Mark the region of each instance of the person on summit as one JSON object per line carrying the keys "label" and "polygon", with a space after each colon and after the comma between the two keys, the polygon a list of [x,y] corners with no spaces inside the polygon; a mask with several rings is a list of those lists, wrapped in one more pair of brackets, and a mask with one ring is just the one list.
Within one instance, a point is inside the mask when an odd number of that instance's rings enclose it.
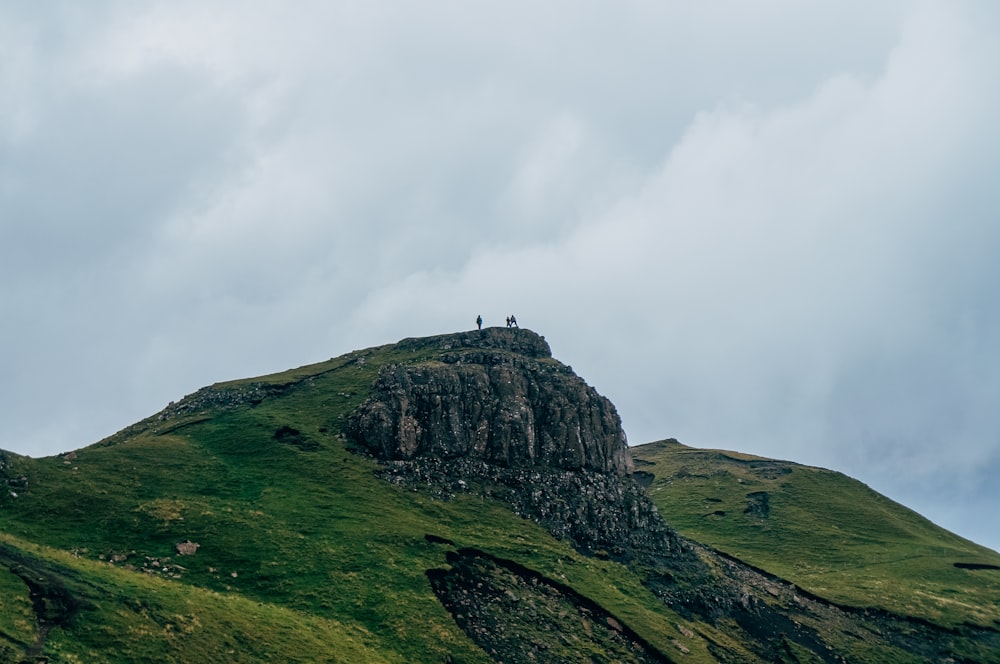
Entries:
{"label": "person on summit", "polygon": [[518,327],[517,321],[514,315],[509,316],[508,326],[511,327]]}
{"label": "person on summit", "polygon": [[511,318],[508,316],[506,319],[506,324],[509,329],[511,326]]}
{"label": "person on summit", "polygon": [[481,315],[477,315],[476,321],[477,327],[480,331],[482,329],[482,325],[483,321]]}

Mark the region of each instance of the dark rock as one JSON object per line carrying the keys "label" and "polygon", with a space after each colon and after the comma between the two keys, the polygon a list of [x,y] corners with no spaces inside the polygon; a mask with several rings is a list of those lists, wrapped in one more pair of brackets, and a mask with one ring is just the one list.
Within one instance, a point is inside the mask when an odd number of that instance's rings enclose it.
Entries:
{"label": "dark rock", "polygon": [[348,434],[356,444],[387,463],[381,474],[391,482],[422,488],[446,499],[459,492],[472,492],[507,503],[517,514],[537,522],[584,553],[623,561],[640,560],[655,568],[665,555],[673,559],[674,568],[683,560],[697,568],[701,566],[684,547],[674,531],[662,520],[645,491],[632,479],[633,463],[615,406],[564,365],[551,359],[547,342],[528,330],[490,328],[485,330],[399,342],[410,350],[431,349],[438,351],[433,360],[391,365],[381,369],[369,397],[348,420]]}
{"label": "dark rock", "polygon": [[401,350],[415,350],[429,348],[434,348],[445,351],[455,349],[501,350],[515,353],[522,356],[536,359],[552,357],[550,347],[543,337],[527,329],[508,329],[495,327],[477,331],[472,331],[428,337],[403,339],[395,345]]}
{"label": "dark rock", "polygon": [[[714,642],[708,647],[719,662],[789,661],[790,646],[828,664],[846,661],[837,648],[850,634],[858,633],[879,647],[902,649],[930,660],[949,631],[907,618],[836,605],[719,552],[681,538],[660,516],[634,475],[632,461],[615,407],[564,365],[552,360],[545,340],[525,330],[493,329],[400,342],[399,347],[423,359],[382,368],[367,399],[348,419],[347,433],[358,448],[385,462],[379,472],[384,479],[447,500],[463,492],[502,502],[583,553],[629,565],[652,593],[683,618],[708,621],[727,635],[728,643]],[[468,550],[448,554],[452,570],[431,570],[428,575],[439,597],[456,621],[485,652],[500,661],[545,661],[568,661],[553,653],[566,638],[588,641],[608,625],[599,648],[616,648],[606,637],[618,638],[627,625],[575,611],[579,601],[536,573]],[[771,507],[767,492],[748,493],[746,515],[764,521]],[[760,477],[778,477],[792,471],[786,463],[751,460],[747,464]],[[987,650],[1000,639],[996,630],[967,627]],[[570,620],[539,623],[535,608],[545,606]],[[710,516],[726,519],[726,511],[718,508]],[[646,653],[655,659],[663,653]]]}
{"label": "dark rock", "polygon": [[[381,370],[369,398],[350,419],[348,430],[351,437],[380,459],[410,460],[418,457],[480,459],[489,463],[510,467],[541,467],[629,474],[634,468],[617,412],[613,405],[566,367],[552,360],[535,358],[500,349],[480,350],[478,343],[462,352],[444,352],[436,362],[391,365]],[[477,332],[450,336],[438,341],[442,347],[455,348],[467,340],[497,344],[500,330],[485,330],[481,340]],[[517,337],[518,344],[528,333],[522,330],[505,336]]]}
{"label": "dark rock", "polygon": [[744,513],[756,518],[763,519],[768,518],[770,512],[769,493],[762,491],[748,493],[746,496],[747,500],[747,506],[744,510]]}
{"label": "dark rock", "polygon": [[160,435],[173,433],[211,418],[211,413],[232,410],[245,406],[255,407],[267,399],[283,395],[296,386],[297,382],[278,384],[263,382],[240,382],[228,384],[219,384],[202,388],[176,402],[170,401],[168,406],[158,413],[125,428],[99,442],[99,446],[111,446],[123,443],[144,432],[150,432]]}
{"label": "dark rock", "polygon": [[633,478],[638,484],[644,488],[647,488],[651,486],[655,479],[655,475],[645,471],[637,471],[633,473]]}
{"label": "dark rock", "polygon": [[17,498],[19,492],[27,488],[29,483],[28,477],[16,470],[18,455],[0,450],[0,500],[7,498]]}
{"label": "dark rock", "polygon": [[[620,619],[592,600],[579,594],[570,587],[510,560],[501,559],[475,549],[464,548],[447,556],[450,569],[429,569],[427,575],[432,587],[444,606],[470,638],[496,661],[519,662],[608,661],[642,663],[663,663],[672,661]],[[580,659],[582,652],[595,653],[591,658]]]}
{"label": "dark rock", "polygon": [[[474,459],[438,459],[423,457],[389,462],[381,473],[383,477],[393,483],[423,488],[446,500],[459,490],[468,491],[506,503],[518,515],[537,522],[559,539],[567,540],[577,549],[587,554],[624,561],[642,558],[671,556],[675,563],[688,556],[675,532],[662,519],[643,489],[629,477],[584,470],[575,471],[541,467],[505,467]],[[457,489],[458,481],[465,485],[465,489]]]}
{"label": "dark rock", "polygon": [[304,451],[315,451],[319,449],[319,444],[298,430],[287,425],[284,425],[275,431],[273,438],[281,443],[294,446]]}
{"label": "dark rock", "polygon": [[184,542],[179,542],[175,544],[175,548],[179,556],[180,555],[195,555],[198,549],[201,545],[200,544],[186,539]]}

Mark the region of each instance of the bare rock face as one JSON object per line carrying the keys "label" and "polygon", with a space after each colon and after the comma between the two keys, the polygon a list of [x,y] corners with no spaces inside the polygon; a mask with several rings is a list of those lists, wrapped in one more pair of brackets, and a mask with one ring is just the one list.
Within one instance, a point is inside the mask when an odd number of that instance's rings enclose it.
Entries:
{"label": "bare rock face", "polygon": [[675,533],[665,524],[641,487],[632,480],[633,463],[615,406],[564,365],[554,360],[544,339],[530,331],[492,328],[486,330],[399,342],[396,347],[404,351],[434,349],[433,359],[387,366],[381,370],[370,395],[348,421],[348,433],[355,443],[386,462],[382,475],[391,482],[422,487],[446,498],[455,493],[472,491],[508,504],[517,514],[533,520],[583,552],[630,560],[643,551],[656,551],[658,555],[677,555],[683,548]]}
{"label": "bare rock face", "polygon": [[420,457],[476,459],[511,468],[535,466],[568,470],[585,470],[626,475],[634,469],[619,416],[613,405],[564,365],[552,360],[545,340],[528,330],[491,329],[438,338],[442,351],[437,361],[394,365],[382,369],[370,397],[353,417],[348,428],[353,438],[383,460],[408,460]]}
{"label": "bare rock face", "polygon": [[[796,657],[792,647],[828,664],[847,661],[837,649],[847,638],[891,645],[929,660],[940,659],[939,645],[954,637],[954,632],[907,618],[834,604],[718,552],[685,539],[665,522],[638,481],[615,407],[568,368],[553,359],[544,339],[527,330],[493,329],[402,341],[390,350],[406,361],[382,367],[368,398],[348,420],[348,433],[354,443],[383,461],[377,473],[388,481],[447,500],[462,492],[502,503],[585,554],[629,565],[653,594],[679,615],[708,620],[738,648],[716,641],[710,651],[719,661],[787,661]],[[590,641],[631,661],[669,661],[673,658],[636,640],[616,617],[602,614],[598,627],[596,607],[582,607],[585,601],[538,573],[470,548],[449,554],[450,569],[427,571],[431,585],[458,625],[498,661],[567,661],[561,652],[522,636],[542,630],[575,636],[574,645]],[[749,492],[746,513],[764,523],[771,517],[767,493]],[[997,630],[985,629],[977,636],[988,650],[996,640]],[[427,542],[455,543],[428,534]],[[274,436],[282,440],[292,434],[280,429]]]}

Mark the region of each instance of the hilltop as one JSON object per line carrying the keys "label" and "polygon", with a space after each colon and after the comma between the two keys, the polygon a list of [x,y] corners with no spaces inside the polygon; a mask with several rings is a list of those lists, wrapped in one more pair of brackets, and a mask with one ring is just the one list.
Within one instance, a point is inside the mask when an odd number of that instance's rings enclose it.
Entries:
{"label": "hilltop", "polygon": [[[57,457],[31,459],[3,452],[0,461],[0,661],[200,662],[205,661],[525,662],[1000,661],[1000,556],[956,537],[835,473],[728,453],[698,451],[671,441],[629,449],[614,405],[554,357],[544,339],[527,329],[493,329],[405,340],[272,375],[212,385],[97,443]],[[848,570],[842,560],[863,555],[882,576]],[[843,537],[838,546],[823,546],[832,531]]]}

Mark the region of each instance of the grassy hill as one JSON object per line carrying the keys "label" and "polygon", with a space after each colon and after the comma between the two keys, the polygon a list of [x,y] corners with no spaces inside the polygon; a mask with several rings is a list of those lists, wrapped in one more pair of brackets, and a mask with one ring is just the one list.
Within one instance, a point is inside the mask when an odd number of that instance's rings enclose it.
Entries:
{"label": "grassy hill", "polygon": [[[432,358],[434,346],[403,351],[391,346],[362,351],[276,375],[213,385],[168,408],[176,415],[163,422],[157,415],[91,446],[63,456],[32,459],[5,453],[2,471],[10,488],[0,494],[0,662],[44,654],[50,661],[85,662],[329,661],[345,662],[492,662],[458,627],[428,584],[427,570],[447,567],[446,554],[460,547],[474,547],[577,588],[659,648],[679,652],[674,641],[690,652],[686,661],[710,662],[706,642],[668,610],[624,566],[583,556],[501,505],[462,495],[444,502],[376,478],[374,461],[350,452],[342,434],[346,415],[360,404],[381,365]],[[178,555],[176,544],[190,541],[199,545],[194,555]],[[564,638],[585,641],[584,627]],[[240,402],[243,395],[267,394]]]}
{"label": "grassy hill", "polygon": [[[537,661],[671,661],[686,662],[759,661],[722,623],[669,609],[629,566],[579,552],[499,502],[460,492],[444,501],[428,491],[384,481],[375,460],[356,453],[345,437],[347,418],[365,399],[381,366],[436,361],[441,351],[435,339],[367,349],[279,374],[213,385],[100,442],[64,455],[36,459],[0,452],[0,662],[492,662],[497,658],[470,638],[460,601],[447,609],[434,589],[451,583],[458,598],[466,591],[452,571],[474,573],[472,589],[495,590],[492,601]],[[684,534],[842,604],[879,607],[947,625],[965,622],[1000,627],[998,570],[958,569],[952,563],[1000,564],[996,554],[949,534],[843,476],[785,463],[774,477],[753,464],[775,463],[662,443],[636,448],[642,471],[655,474],[650,490],[661,512]],[[766,509],[744,513],[750,492],[767,492]],[[811,661],[790,643],[785,661]],[[893,661],[925,661],[889,648]]]}
{"label": "grassy hill", "polygon": [[649,473],[647,489],[663,515],[681,534],[792,582],[814,594],[852,607],[876,607],[950,626],[972,623],[985,626],[1000,626],[1000,554],[955,535],[849,477],[833,471],[734,452],[690,448],[672,439],[631,448],[639,472]]}

